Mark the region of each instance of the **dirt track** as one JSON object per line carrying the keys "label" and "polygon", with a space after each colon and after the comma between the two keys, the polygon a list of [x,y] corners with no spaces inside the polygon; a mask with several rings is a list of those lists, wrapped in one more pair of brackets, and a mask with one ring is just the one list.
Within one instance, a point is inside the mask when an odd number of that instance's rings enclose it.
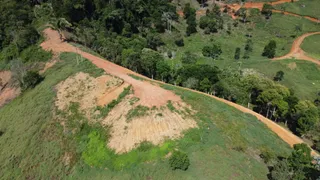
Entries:
{"label": "dirt track", "polygon": [[[134,74],[138,76],[145,77],[123,67],[117,65],[106,60],[76,49],[76,48],[67,43],[60,41],[58,33],[55,30],[47,29],[43,32],[47,35],[47,40],[40,45],[47,50],[51,50],[54,52],[73,52],[77,53],[90,60],[94,64],[103,69],[107,72],[113,75],[117,76],[121,78],[125,81],[133,86],[135,92],[135,96],[139,97],[144,104],[148,104],[150,106],[156,105],[157,106],[166,104],[168,100],[177,101],[181,99],[170,91],[165,90],[157,86],[151,84],[145,81],[139,81],[132,78],[127,74]],[[184,88],[184,89],[208,96],[235,108],[245,113],[248,113],[256,117],[281,138],[291,146],[298,143],[302,143],[304,141],[302,139],[296,136],[289,131],[272,121],[253,111],[242,106],[217,97],[193,90],[188,89]],[[318,155],[316,152],[312,151],[312,155]],[[149,80],[160,83],[164,83],[162,82],[153,80]]]}
{"label": "dirt track", "polygon": [[140,98],[140,103],[146,106],[151,107],[155,106],[159,107],[167,104],[167,101],[172,100],[170,101],[176,102],[181,100],[179,96],[175,95],[173,92],[165,90],[159,87],[146,82],[140,81],[133,78],[128,75],[129,73],[134,74],[134,72],[110,62],[103,59],[82,51],[65,42],[61,42],[59,34],[55,30],[47,29],[43,32],[47,35],[47,40],[40,45],[46,50],[51,50],[56,53],[65,52],[72,52],[77,53],[89,60],[98,67],[103,69],[107,72],[122,79],[133,86],[134,93],[136,97]]}
{"label": "dirt track", "polygon": [[273,60],[291,59],[292,58],[309,61],[314,63],[320,65],[320,60],[307,56],[305,52],[300,47],[304,39],[309,36],[317,34],[320,34],[320,32],[313,32],[311,33],[307,33],[299,37],[294,41],[291,49],[289,53],[283,56],[274,58]]}

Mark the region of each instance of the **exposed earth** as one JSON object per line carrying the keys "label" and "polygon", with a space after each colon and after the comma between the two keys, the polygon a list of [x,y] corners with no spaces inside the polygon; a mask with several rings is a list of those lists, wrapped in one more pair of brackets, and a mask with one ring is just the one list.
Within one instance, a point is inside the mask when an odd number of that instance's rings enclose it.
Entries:
{"label": "exposed earth", "polygon": [[273,60],[291,59],[292,58],[304,60],[312,62],[316,64],[320,65],[320,60],[313,58],[307,55],[300,47],[304,39],[309,36],[317,34],[320,34],[320,32],[314,32],[312,33],[307,33],[299,37],[295,40],[289,53],[283,56],[274,58]]}
{"label": "exposed earth", "polygon": [[15,87],[13,82],[12,77],[13,76],[11,72],[9,71],[3,71],[1,72],[0,73],[0,108],[7,103],[19,95],[21,91],[20,88]]}

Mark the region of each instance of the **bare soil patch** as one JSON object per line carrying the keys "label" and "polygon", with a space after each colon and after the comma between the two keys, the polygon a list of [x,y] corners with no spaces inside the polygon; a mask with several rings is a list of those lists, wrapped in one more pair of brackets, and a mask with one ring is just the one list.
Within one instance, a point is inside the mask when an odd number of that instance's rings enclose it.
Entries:
{"label": "bare soil patch", "polygon": [[[108,75],[104,75],[97,78],[93,78],[88,74],[80,72],[74,76],[67,79],[56,86],[57,92],[57,96],[55,104],[58,109],[63,111],[68,110],[69,106],[73,103],[79,103],[79,110],[83,112],[88,119],[91,119],[96,110],[95,110],[98,104],[102,106],[107,104],[111,102],[112,100],[116,99],[123,90],[123,82],[121,79]],[[108,95],[108,98],[105,96]]]}
{"label": "bare soil patch", "polygon": [[5,104],[9,102],[19,95],[21,92],[20,88],[15,87],[13,86],[12,73],[9,71],[3,71],[1,72],[0,73],[0,108],[5,105]]}
{"label": "bare soil patch", "polygon": [[146,110],[142,115],[141,113],[128,121],[128,113],[133,111],[139,106],[139,101],[134,104],[131,103],[131,99],[134,98],[134,94],[126,97],[123,101],[116,106],[102,122],[103,125],[111,126],[111,138],[109,139],[108,146],[116,151],[116,153],[122,153],[127,152],[138,146],[139,143],[146,141],[150,142],[155,145],[161,144],[164,140],[169,139],[176,139],[182,136],[183,131],[188,129],[197,127],[197,123],[191,117],[193,112],[189,106],[182,102],[177,102],[172,104],[174,110],[169,108],[165,106],[158,108],[153,108]]}
{"label": "bare soil patch", "polygon": [[293,70],[297,68],[297,64],[295,62],[291,62],[293,63],[290,63],[287,65],[290,70]]}

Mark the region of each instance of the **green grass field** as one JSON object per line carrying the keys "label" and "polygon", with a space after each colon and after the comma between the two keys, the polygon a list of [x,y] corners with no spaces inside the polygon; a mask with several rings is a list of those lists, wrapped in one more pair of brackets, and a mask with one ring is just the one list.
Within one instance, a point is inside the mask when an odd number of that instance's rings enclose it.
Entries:
{"label": "green grass field", "polygon": [[[289,146],[281,140],[263,124],[254,117],[240,112],[235,109],[208,97],[170,86],[164,87],[173,91],[198,112],[193,116],[197,121],[200,128],[187,131],[182,139],[174,141],[168,141],[159,147],[145,146],[122,155],[116,155],[105,146],[105,142],[99,128],[87,128],[80,136],[74,137],[64,130],[53,114],[55,93],[54,87],[56,84],[79,71],[87,72],[95,77],[103,73],[86,60],[77,65],[75,54],[64,54],[60,56],[63,61],[59,62],[44,74],[45,78],[35,89],[26,92],[4,107],[0,109],[0,130],[4,132],[0,138],[0,158],[1,162],[0,169],[0,179],[24,179],[28,178],[39,179],[149,179],[250,179],[267,179],[268,169],[259,155],[262,151],[269,151],[275,155],[284,156],[288,155],[290,151]],[[190,158],[191,164],[187,171],[171,170],[169,166],[168,160],[163,156],[174,148],[186,152]],[[69,165],[63,164],[63,158],[66,152],[74,155]],[[100,160],[110,156],[109,162],[112,166],[104,166],[105,162]],[[103,162],[100,167],[91,167],[87,164],[99,164]],[[82,119],[78,116],[72,116],[73,120]],[[69,111],[75,113],[75,109]]]}
{"label": "green grass field", "polygon": [[[292,44],[296,37],[308,32],[319,31],[320,25],[303,18],[274,13],[269,21],[262,17],[253,19],[251,23],[244,24],[240,23],[238,27],[232,27],[232,32],[229,36],[225,29],[216,34],[206,35],[202,33],[202,30],[198,29],[199,33],[184,38],[185,47],[178,47],[174,45],[172,35],[167,33],[163,37],[163,39],[167,45],[165,48],[175,52],[175,57],[166,61],[172,66],[175,64],[180,63],[184,52],[189,51],[197,55],[199,64],[208,64],[213,66],[217,66],[222,69],[231,67],[237,70],[241,64],[241,68],[252,68],[265,75],[271,78],[273,78],[276,72],[280,70],[285,72],[285,79],[282,83],[288,87],[295,89],[298,96],[304,99],[309,99],[313,100],[319,90],[319,70],[314,64],[304,61],[301,62],[292,60],[292,62],[297,62],[298,68],[294,70],[288,69],[286,65],[287,61],[281,61],[273,62],[269,59],[261,56],[264,46],[272,39],[277,42],[276,56],[281,56],[286,54],[290,51]],[[241,57],[243,56],[245,43],[247,39],[246,34],[252,34],[253,48],[253,52],[250,53],[250,58],[246,59],[234,60],[234,54],[237,47],[241,47]],[[220,44],[222,49],[222,54],[219,59],[215,60],[202,56],[202,48],[213,43]],[[184,23],[181,23],[174,26],[181,31],[184,31],[185,27]],[[229,24],[233,22],[230,17],[224,15],[225,24]],[[302,31],[296,31],[296,26],[300,27]],[[315,45],[313,41],[310,46]],[[318,48],[313,48],[314,52]]]}
{"label": "green grass field", "polygon": [[302,44],[301,47],[308,55],[317,59],[320,61],[320,35],[316,34],[317,35],[313,35],[306,38],[305,39]]}
{"label": "green grass field", "polygon": [[284,10],[288,12],[290,12],[301,15],[308,16],[316,18],[320,18],[320,10],[319,12],[320,5],[318,0],[300,0],[293,3],[287,3],[281,4],[274,6],[276,9],[280,10]]}

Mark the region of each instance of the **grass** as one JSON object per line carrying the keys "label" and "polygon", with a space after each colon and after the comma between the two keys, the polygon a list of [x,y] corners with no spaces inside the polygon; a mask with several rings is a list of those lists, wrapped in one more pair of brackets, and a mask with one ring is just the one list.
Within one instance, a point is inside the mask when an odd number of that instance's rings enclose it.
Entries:
{"label": "grass", "polygon": [[129,110],[128,114],[126,116],[126,121],[129,122],[134,118],[139,117],[141,117],[147,115],[147,113],[149,109],[148,107],[139,105],[134,108]]}
{"label": "grass", "polygon": [[[171,59],[167,59],[166,61],[170,66],[174,67],[178,64],[181,64],[181,59],[185,51],[189,51],[197,55],[198,59],[197,64],[207,64],[213,66],[217,66],[222,69],[229,68],[236,70],[246,68],[252,68],[265,75],[271,78],[273,78],[276,72],[280,70],[285,71],[285,79],[282,83],[288,87],[296,90],[296,94],[303,99],[309,99],[314,100],[315,92],[319,91],[319,87],[317,78],[319,78],[319,70],[311,63],[303,61],[296,61],[292,60],[292,62],[297,62],[298,68],[294,70],[291,70],[287,68],[288,61],[281,61],[273,62],[269,59],[261,56],[261,55],[266,44],[272,39],[277,42],[276,56],[281,56],[287,54],[290,50],[293,42],[295,38],[307,32],[319,31],[320,25],[303,18],[283,15],[279,13],[274,13],[269,21],[261,16],[256,17],[251,20],[254,23],[246,23],[248,24],[239,23],[238,27],[232,27],[232,33],[228,34],[225,29],[215,34],[207,35],[203,34],[199,28],[199,32],[188,37],[184,37],[185,47],[178,47],[175,45],[171,34],[165,33],[162,37],[166,45],[165,49],[169,49],[174,52],[175,56]],[[253,52],[250,53],[250,58],[246,59],[234,60],[234,54],[237,47],[241,47],[241,57],[243,56],[245,43],[248,39],[245,35],[249,33],[252,34],[253,48]],[[220,44],[222,49],[222,55],[216,60],[202,56],[202,48],[213,43]],[[230,24],[234,22],[229,16],[224,15],[224,20],[225,24]],[[178,26],[182,33],[185,29],[185,24],[181,22]],[[296,26],[301,27],[301,31],[296,31]],[[313,50],[316,51],[317,47]]]}
{"label": "grass", "polygon": [[60,124],[55,121],[52,114],[55,96],[54,87],[56,84],[79,71],[87,72],[95,76],[99,75],[101,72],[89,62],[85,61],[77,65],[74,58],[75,54],[62,54],[61,57],[65,61],[57,63],[53,68],[48,70],[44,75],[45,79],[33,89],[25,92],[10,103],[0,109],[0,127],[4,132],[0,139],[0,161],[2,162],[0,166],[0,179],[21,179],[32,178],[37,179],[56,178],[60,179],[65,177],[68,170],[63,164],[60,159],[63,155],[65,147],[60,147],[63,142],[62,128]]}
{"label": "grass", "polygon": [[[268,61],[256,62],[252,61],[244,62],[243,61],[242,68],[249,68],[256,69],[257,71],[262,73],[271,79],[275,76],[276,72],[281,70],[285,73],[284,80],[279,82],[289,88],[293,89],[296,95],[301,99],[305,99],[313,101],[316,98],[320,88],[320,71],[319,67],[315,64],[310,62],[299,60],[290,60],[272,61],[266,60]],[[290,69],[290,65],[297,66],[293,69]]]}
{"label": "grass", "polygon": [[102,117],[106,117],[109,113],[116,105],[120,103],[123,98],[130,93],[131,86],[124,88],[123,92],[121,92],[117,99],[112,101],[107,105],[103,107],[98,106],[97,109],[98,110],[100,111],[100,115],[98,116]]}
{"label": "grass", "polygon": [[319,60],[320,62],[320,34],[315,34],[317,35],[308,36],[310,37],[305,38],[301,46],[301,47],[306,53],[312,57],[313,57]]}
{"label": "grass", "polygon": [[319,12],[320,5],[318,0],[300,0],[293,3],[287,3],[281,4],[274,6],[277,9],[282,10],[283,7],[286,10],[284,11],[290,12],[301,15],[306,16],[308,16],[316,18],[320,18],[320,10]]}
{"label": "grass", "polygon": [[[166,149],[169,144],[171,150],[175,148],[187,153],[190,159],[191,165],[187,171],[172,171],[169,165],[167,158],[159,158],[159,156],[151,162],[136,164],[128,169],[124,167],[121,172],[86,167],[80,170],[76,169],[71,177],[74,178],[86,178],[101,179],[105,178],[124,179],[144,179],[148,178],[157,179],[181,179],[185,178],[212,179],[228,179],[232,178],[241,179],[267,179],[268,170],[262,159],[257,156],[261,153],[267,151],[277,156],[285,156],[290,152],[290,148],[264,125],[254,117],[247,114],[241,113],[237,110],[206,96],[184,90],[168,85],[164,85],[163,87],[176,93],[185,101],[193,107],[197,112],[194,118],[198,120],[199,129],[194,129],[188,130],[183,138],[172,143],[165,143],[165,147],[161,146],[161,149]],[[146,142],[139,147],[128,154],[134,153],[131,155],[126,155],[127,162],[132,162],[137,161],[133,155],[138,151],[143,152],[148,152],[153,151],[158,148]]]}
{"label": "grass", "polygon": [[[87,61],[82,61],[78,65],[74,54],[65,53],[60,56],[64,61],[58,63],[44,74],[45,80],[33,89],[27,91],[0,110],[0,126],[3,133],[0,138],[0,162],[0,179],[23,179],[27,178],[42,179],[50,178],[61,179],[144,179],[148,178],[157,179],[180,179],[184,178],[213,179],[228,179],[233,177],[240,179],[267,179],[268,168],[258,157],[260,150],[268,149],[274,154],[284,156],[290,152],[290,148],[264,125],[253,116],[242,113],[235,109],[208,97],[167,85],[164,87],[180,95],[184,101],[192,106],[197,112],[193,118],[198,121],[199,128],[188,130],[183,138],[174,141],[168,140],[159,146],[153,146],[146,142],[128,153],[118,155],[112,150],[107,148],[106,143],[108,139],[109,128],[103,128],[98,125],[87,124],[85,118],[78,109],[77,103],[70,106],[70,113],[59,112],[58,115],[67,116],[70,121],[66,124],[76,131],[65,130],[53,115],[55,94],[54,87],[59,82],[80,71],[86,72],[96,77],[103,73]],[[176,148],[188,154],[191,164],[187,171],[172,171],[165,156]],[[63,158],[67,151],[72,157],[68,165],[64,165]]]}

